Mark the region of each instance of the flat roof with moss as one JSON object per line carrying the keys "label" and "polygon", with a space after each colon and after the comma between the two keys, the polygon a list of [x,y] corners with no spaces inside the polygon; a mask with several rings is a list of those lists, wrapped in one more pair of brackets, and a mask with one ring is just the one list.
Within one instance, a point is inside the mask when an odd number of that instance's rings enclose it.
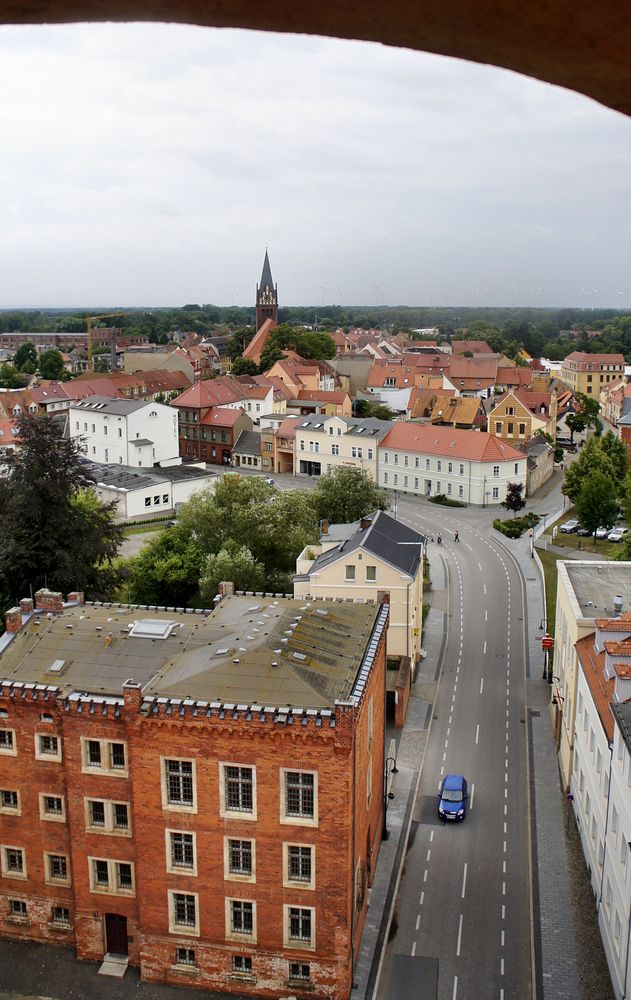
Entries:
{"label": "flat roof with moss", "polygon": [[234,596],[224,598],[214,610],[201,612],[119,605],[66,606],[61,613],[34,612],[0,655],[0,680],[56,685],[61,691],[120,697],[125,680],[140,682],[144,695],[315,708],[330,708],[350,697],[381,616],[381,607],[374,603],[293,600],[289,598]]}

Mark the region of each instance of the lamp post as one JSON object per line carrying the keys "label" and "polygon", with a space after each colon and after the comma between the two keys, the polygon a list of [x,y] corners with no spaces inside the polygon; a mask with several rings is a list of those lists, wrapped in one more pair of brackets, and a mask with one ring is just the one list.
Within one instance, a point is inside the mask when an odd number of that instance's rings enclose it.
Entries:
{"label": "lamp post", "polygon": [[[389,832],[387,826],[387,811],[388,799],[394,798],[394,793],[388,790],[388,782],[390,775],[398,773],[398,769],[396,765],[396,757],[390,756],[386,758],[384,766],[384,784],[383,807],[383,819],[382,840],[387,840],[389,837]],[[391,761],[392,767],[388,770],[388,765]]]}

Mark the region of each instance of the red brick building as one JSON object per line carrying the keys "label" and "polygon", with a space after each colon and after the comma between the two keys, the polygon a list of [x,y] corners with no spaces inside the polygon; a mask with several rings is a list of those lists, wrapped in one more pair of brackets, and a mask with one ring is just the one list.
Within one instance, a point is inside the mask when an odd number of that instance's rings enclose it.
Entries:
{"label": "red brick building", "polygon": [[82,596],[38,592],[34,612],[30,600],[7,613],[7,631],[0,644],[0,934],[74,946],[79,958],[98,960],[110,955],[140,967],[141,978],[260,996],[301,995],[348,998],[383,824],[385,647],[388,605],[300,601],[260,595],[224,597],[212,612],[81,604]]}
{"label": "red brick building", "polygon": [[182,458],[206,461],[213,464],[232,465],[232,449],[242,431],[252,429],[252,421],[241,405],[243,394],[242,386],[235,380],[213,379],[198,382],[170,403],[178,412],[179,453]]}

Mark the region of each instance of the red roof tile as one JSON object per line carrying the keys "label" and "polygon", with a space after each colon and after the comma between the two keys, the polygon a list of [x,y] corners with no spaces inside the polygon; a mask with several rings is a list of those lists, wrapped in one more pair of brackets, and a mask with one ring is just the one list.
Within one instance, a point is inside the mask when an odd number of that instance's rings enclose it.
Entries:
{"label": "red roof tile", "polygon": [[514,461],[525,461],[524,454],[508,444],[485,432],[456,429],[448,427],[421,425],[405,421],[397,421],[381,442],[380,448],[385,450],[389,448],[447,457],[454,457],[483,462]]}
{"label": "red roof tile", "polygon": [[605,657],[604,653],[596,654],[594,646],[594,637],[593,633],[580,640],[575,644],[578,659],[596,706],[600,719],[609,741],[613,740],[614,722],[610,707],[613,697],[615,685],[615,679],[607,680],[604,671]]}

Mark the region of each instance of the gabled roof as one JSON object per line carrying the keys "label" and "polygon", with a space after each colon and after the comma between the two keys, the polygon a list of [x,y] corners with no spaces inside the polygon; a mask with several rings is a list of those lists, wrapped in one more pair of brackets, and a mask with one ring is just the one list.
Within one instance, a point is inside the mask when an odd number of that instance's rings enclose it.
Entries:
{"label": "gabled roof", "polygon": [[449,379],[454,383],[458,380],[467,379],[467,380],[474,379],[484,382],[490,381],[494,383],[497,376],[498,368],[497,360],[493,358],[489,359],[483,358],[467,358],[458,356],[452,358],[449,363],[446,374]]}
{"label": "gabled roof", "polygon": [[347,392],[340,390],[321,390],[299,389],[296,399],[298,400],[335,403],[341,404],[351,400]]}
{"label": "gabled roof", "polygon": [[238,402],[242,399],[241,387],[232,387],[217,379],[197,382],[173,401],[171,405],[191,409],[201,409],[212,406]]}
{"label": "gabled roof", "polygon": [[261,452],[261,432],[244,430],[240,433],[236,442],[233,448],[233,454],[255,455],[260,456]]}
{"label": "gabled roof", "polygon": [[70,409],[77,411],[80,410],[85,412],[96,411],[116,415],[125,416],[143,408],[159,405],[151,401],[143,399],[128,399],[117,397],[95,396],[91,396],[70,404]]}
{"label": "gabled roof", "polygon": [[480,409],[480,399],[474,398],[453,396],[449,397],[439,396],[436,400],[430,416],[431,423],[467,424],[473,425]]}
{"label": "gabled roof", "polygon": [[396,449],[449,458],[451,457],[481,462],[516,461],[525,461],[525,455],[512,446],[485,432],[419,424],[397,421],[380,444],[381,449]]}
{"label": "gabled roof", "polygon": [[563,366],[568,362],[574,363],[580,366],[590,364],[597,366],[607,364],[624,365],[625,362],[624,355],[619,353],[607,354],[593,354],[585,352],[576,351],[570,353],[563,361]]}
{"label": "gabled roof", "polygon": [[383,511],[377,511],[354,524],[355,531],[348,539],[319,556],[310,568],[309,575],[319,572],[327,566],[346,558],[358,549],[367,552],[412,578],[416,576],[422,556],[424,536],[395,519]]}
{"label": "gabled roof", "polygon": [[295,437],[295,431],[297,426],[300,422],[299,418],[295,417],[287,417],[281,422],[275,432],[275,437],[280,438],[291,438]]}
{"label": "gabled roof", "polygon": [[496,381],[500,385],[523,386],[529,386],[532,382],[532,371],[529,367],[521,366],[506,366],[500,365],[497,370]]}
{"label": "gabled roof", "polygon": [[242,355],[244,359],[252,360],[255,364],[259,365],[261,361],[261,356],[269,335],[276,325],[274,319],[268,318],[263,323],[253,338],[244,350]]}
{"label": "gabled roof", "polygon": [[200,419],[200,424],[207,426],[211,425],[213,426],[232,427],[242,417],[247,415],[242,408],[235,408],[224,406],[214,406]]}
{"label": "gabled roof", "polygon": [[609,704],[613,701],[615,686],[615,678],[608,680],[605,675],[605,654],[596,652],[594,644],[594,635],[593,633],[574,643],[578,659],[598,712],[600,720],[609,742],[613,740],[614,723]]}
{"label": "gabled roof", "polygon": [[453,355],[463,354],[465,352],[470,352],[473,354],[489,354],[493,353],[492,348],[485,341],[475,340],[452,340],[451,345]]}
{"label": "gabled roof", "polygon": [[262,289],[268,288],[273,289],[273,282],[267,249],[266,248],[260,283],[259,286]]}

